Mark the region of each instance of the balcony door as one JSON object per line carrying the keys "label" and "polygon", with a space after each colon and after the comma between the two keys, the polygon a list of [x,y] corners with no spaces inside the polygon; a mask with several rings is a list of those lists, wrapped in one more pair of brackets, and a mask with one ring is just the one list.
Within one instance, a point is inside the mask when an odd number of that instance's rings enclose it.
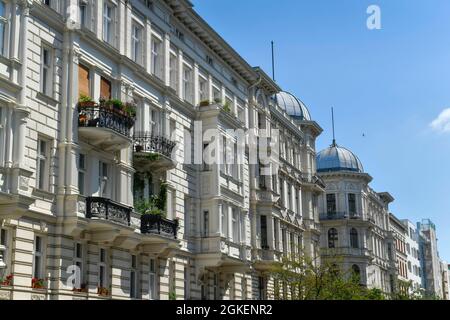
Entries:
{"label": "balcony door", "polygon": [[112,182],[110,178],[110,169],[107,163],[100,161],[99,162],[99,197],[105,198],[107,199],[111,199],[111,184]]}

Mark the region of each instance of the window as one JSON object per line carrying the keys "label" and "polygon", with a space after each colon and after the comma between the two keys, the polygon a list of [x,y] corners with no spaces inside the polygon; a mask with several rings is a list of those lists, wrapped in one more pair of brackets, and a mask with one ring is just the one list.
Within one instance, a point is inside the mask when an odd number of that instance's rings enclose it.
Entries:
{"label": "window", "polygon": [[42,139],[38,139],[37,165],[36,174],[37,183],[36,184],[37,189],[42,190],[48,191],[49,187],[49,157],[48,153],[49,143],[48,141]]}
{"label": "window", "polygon": [[336,195],[334,194],[328,194],[326,195],[327,205],[327,213],[330,214],[335,214],[336,212]]}
{"label": "window", "polygon": [[351,248],[359,248],[358,233],[356,229],[354,228],[353,227],[350,231],[350,242]]}
{"label": "window", "polygon": [[227,219],[228,207],[224,205],[222,206],[221,215],[221,234],[223,237],[227,237]]}
{"label": "window", "polygon": [[185,266],[184,269],[184,300],[189,300],[190,298],[190,273],[189,266]]}
{"label": "window", "polygon": [[112,86],[111,81],[103,77],[101,77],[100,86],[100,98],[107,100],[111,99],[112,95]]}
{"label": "window", "polygon": [[142,33],[143,28],[138,24],[134,21],[132,26],[131,45],[131,52],[132,60],[136,62],[137,63],[142,64]]}
{"label": "window", "polygon": [[213,286],[214,300],[219,300],[220,298],[220,292],[219,275],[216,273],[214,273],[213,282]]}
{"label": "window", "polygon": [[90,75],[90,69],[87,67],[81,64],[79,64],[78,69],[78,79],[79,95],[90,96],[91,96]]}
{"label": "window", "polygon": [[75,243],[74,254],[74,265],[77,267],[76,272],[77,272],[76,277],[75,288],[77,289],[81,289],[85,285],[84,280],[84,258],[83,245],[80,243]]}
{"label": "window", "polygon": [[137,266],[137,256],[135,255],[131,255],[131,261],[130,280],[130,298],[134,299],[138,298],[138,284],[137,273],[138,275]]}
{"label": "window", "polygon": [[201,76],[199,76],[199,100],[200,102],[209,100],[208,96],[208,82],[205,77]]}
{"label": "window", "polygon": [[245,275],[241,280],[242,299],[243,300],[247,300],[247,278],[245,278]]}
{"label": "window", "polygon": [[184,64],[183,71],[183,99],[188,102],[192,104],[193,104],[193,74],[192,70],[189,66],[185,65]]}
{"label": "window", "polygon": [[43,46],[41,52],[41,92],[48,96],[53,96],[53,80],[52,59],[53,61],[52,49],[46,46]]}
{"label": "window", "polygon": [[163,62],[162,41],[155,37],[154,33],[151,42],[151,73],[160,79],[163,79]]}
{"label": "window", "polygon": [[[0,261],[1,261],[6,264],[6,270],[2,270],[0,270],[0,279],[1,278],[8,276],[9,272],[8,265],[9,261],[7,260],[9,259],[8,254],[8,234],[6,229],[0,229]],[[3,271],[3,274],[1,274],[2,271]]]}
{"label": "window", "polygon": [[259,278],[258,276],[258,299],[261,300],[265,300],[267,299],[266,294],[266,280],[265,278],[260,276]]}
{"label": "window", "polygon": [[260,217],[260,221],[261,239],[261,248],[266,250],[269,249],[267,235],[267,216],[263,215]]}
{"label": "window", "polygon": [[79,157],[78,166],[78,186],[79,192],[81,195],[85,195],[85,188],[86,164],[86,157],[85,155],[80,153]]}
{"label": "window", "polygon": [[303,252],[303,239],[301,235],[299,235],[298,238],[298,245],[297,249],[299,258],[302,256]]}
{"label": "window", "polygon": [[105,198],[110,198],[110,185],[108,181],[108,164],[105,163],[101,161],[99,161],[99,188],[100,186],[99,192],[99,196]]}
{"label": "window", "polygon": [[99,252],[98,276],[98,287],[101,288],[106,288],[108,287],[108,283],[107,278],[108,280],[107,267],[107,254],[106,249],[101,248]]}
{"label": "window", "polygon": [[287,184],[287,189],[288,205],[288,209],[291,210],[292,210],[293,206],[292,208],[292,187],[288,182]]}
{"label": "window", "polygon": [[222,96],[221,91],[218,87],[214,86],[213,87],[213,98],[215,103],[221,103],[222,101]]}
{"label": "window", "polygon": [[356,195],[354,194],[348,194],[348,201],[349,215],[351,216],[355,216],[356,214]]}
{"label": "window", "polygon": [[354,276],[357,277],[357,278],[359,282],[361,281],[360,270],[359,266],[355,264],[353,265],[352,266],[352,271]]}
{"label": "window", "polygon": [[239,241],[239,211],[238,213],[237,209],[233,208],[232,211],[232,224],[233,232],[232,236],[233,238],[233,242],[238,243]]}
{"label": "window", "polygon": [[203,277],[201,284],[201,300],[207,300],[210,298],[209,295],[209,278],[208,274],[205,274]]}
{"label": "window", "polygon": [[203,214],[203,237],[209,237],[209,211],[204,211]]}
{"label": "window", "polygon": [[37,279],[41,279],[44,278],[43,265],[44,253],[43,240],[41,236],[36,236],[35,239],[34,245],[33,266],[33,277]]}
{"label": "window", "polygon": [[80,26],[83,27],[90,29],[91,23],[90,21],[91,17],[91,7],[90,0],[79,0],[80,16],[79,15]]}
{"label": "window", "polygon": [[156,260],[154,259],[150,259],[149,264],[149,299],[151,300],[155,300],[156,298]]}
{"label": "window", "polygon": [[176,53],[171,52],[170,55],[169,60],[169,64],[170,72],[169,70],[170,78],[170,87],[177,92],[178,92],[178,58]]}
{"label": "window", "polygon": [[282,231],[282,245],[283,253],[287,254],[287,244],[286,240],[287,242],[286,235],[286,229],[283,228]]}
{"label": "window", "polygon": [[290,244],[291,254],[292,258],[294,258],[296,253],[296,250],[295,237],[294,233],[290,233]]}
{"label": "window", "polygon": [[108,43],[112,45],[114,45],[113,41],[114,37],[114,13],[115,9],[113,5],[107,1],[105,1],[103,11],[103,40]]}
{"label": "window", "polygon": [[274,234],[275,246],[275,250],[279,251],[279,223],[278,219],[274,218],[273,222],[274,224]]}
{"label": "window", "polygon": [[330,228],[328,232],[328,247],[331,248],[336,248],[338,239],[338,233],[336,229],[334,228]]}
{"label": "window", "polygon": [[4,1],[0,1],[0,55],[5,57],[6,53],[7,34],[8,19],[6,13],[6,4]]}

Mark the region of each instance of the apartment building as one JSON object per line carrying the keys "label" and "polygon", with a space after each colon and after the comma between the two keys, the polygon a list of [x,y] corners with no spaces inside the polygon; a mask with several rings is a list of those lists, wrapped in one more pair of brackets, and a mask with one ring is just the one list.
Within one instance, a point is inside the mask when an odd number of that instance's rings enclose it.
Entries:
{"label": "apartment building", "polygon": [[319,152],[317,156],[317,172],[326,184],[326,192],[319,196],[318,204],[321,228],[321,255],[323,260],[339,264],[343,271],[359,275],[362,284],[370,288],[377,288],[389,294],[395,286],[396,275],[393,242],[389,224],[389,205],[394,199],[388,192],[377,193],[368,185],[372,180],[371,176],[365,172],[362,163],[354,153],[333,141],[331,146]]}
{"label": "apartment building", "polygon": [[406,237],[405,235],[406,243],[407,256],[408,272],[408,280],[411,284],[411,292],[421,290],[424,288],[422,282],[422,273],[419,248],[420,250],[419,241],[419,233],[415,224],[408,220],[401,220],[404,225],[406,229]]}
{"label": "apartment building", "polygon": [[389,216],[389,224],[393,239],[394,243],[392,247],[393,251],[394,251],[393,255],[395,258],[395,264],[397,272],[397,279],[395,289],[398,292],[404,293],[408,293],[409,273],[411,271],[408,267],[408,254],[406,236],[407,232],[407,228],[394,214],[390,213]]}
{"label": "apartment building", "polygon": [[[318,260],[320,232],[317,200],[325,186],[316,173],[315,140],[322,130],[299,100],[283,91],[261,69],[251,67],[197,14],[187,0],[103,0],[29,1],[1,0],[0,5],[0,27],[3,34],[0,61],[0,259],[1,277],[7,279],[0,288],[0,299],[265,299],[274,296],[274,284],[268,276],[267,263],[300,248]],[[270,161],[252,163],[250,149],[256,142],[247,138],[241,146],[236,132],[251,129],[258,143],[264,130],[279,129],[281,144],[270,143]],[[210,162],[198,154],[198,149],[217,161]]]}

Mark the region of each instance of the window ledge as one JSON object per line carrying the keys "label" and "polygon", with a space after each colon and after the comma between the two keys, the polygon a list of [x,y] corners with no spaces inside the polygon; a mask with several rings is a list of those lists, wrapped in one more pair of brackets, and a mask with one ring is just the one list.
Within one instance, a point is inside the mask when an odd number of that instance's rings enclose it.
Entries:
{"label": "window ledge", "polygon": [[42,101],[47,103],[56,107],[59,103],[59,101],[48,95],[41,92],[38,92],[36,96],[36,98],[37,98]]}
{"label": "window ledge", "polygon": [[39,188],[33,188],[33,190],[32,195],[35,197],[43,200],[52,201],[55,199],[55,194],[50,192],[50,191],[38,189]]}

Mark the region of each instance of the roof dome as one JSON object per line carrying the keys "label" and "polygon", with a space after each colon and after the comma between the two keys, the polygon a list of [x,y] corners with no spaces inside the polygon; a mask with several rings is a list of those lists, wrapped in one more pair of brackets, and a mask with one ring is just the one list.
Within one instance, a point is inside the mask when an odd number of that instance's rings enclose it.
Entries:
{"label": "roof dome", "polygon": [[311,117],[307,107],[304,103],[293,95],[287,92],[281,92],[277,93],[274,97],[275,102],[281,109],[285,110],[288,115],[295,119],[300,120],[304,120],[311,121]]}
{"label": "roof dome", "polygon": [[318,153],[317,158],[317,172],[347,171],[352,171],[360,173],[364,173],[364,170],[361,162],[357,156],[349,150],[343,147],[338,146],[335,142],[330,147]]}

